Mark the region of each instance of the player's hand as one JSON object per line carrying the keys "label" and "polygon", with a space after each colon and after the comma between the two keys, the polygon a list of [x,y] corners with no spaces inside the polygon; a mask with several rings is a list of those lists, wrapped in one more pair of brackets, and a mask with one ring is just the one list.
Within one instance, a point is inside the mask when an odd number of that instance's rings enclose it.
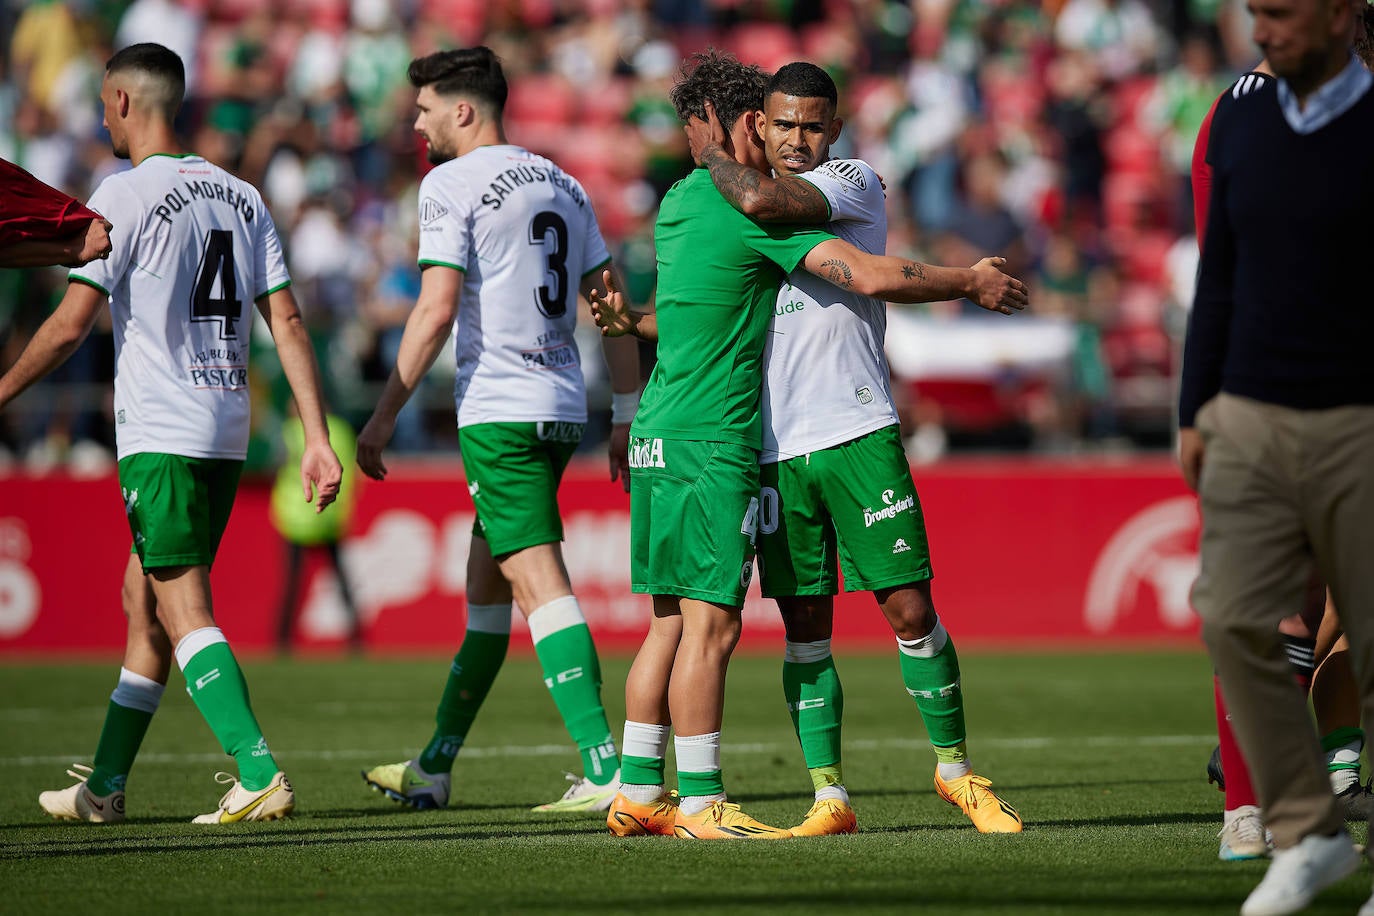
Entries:
{"label": "player's hand", "polygon": [[90,222],[81,241],[81,247],[74,260],[65,263],[64,266],[73,267],[78,267],[98,258],[103,259],[108,257],[112,249],[112,244],[108,231],[113,228],[109,221],[102,218]]}
{"label": "player's hand", "polygon": [[374,413],[357,436],[356,461],[361,471],[370,478],[381,481],[386,477],[387,469],[382,460],[382,453],[394,433],[395,418],[386,418]]}
{"label": "player's hand", "polygon": [[1193,491],[1197,491],[1203,464],[1205,448],[1200,434],[1195,427],[1179,428],[1178,443],[1178,459],[1185,484]]}
{"label": "player's hand", "polygon": [[971,268],[975,276],[972,294],[968,297],[981,308],[1008,315],[1025,308],[1028,303],[1027,288],[1023,282],[1005,273],[1002,269],[1006,262],[1002,257],[989,257],[981,260]]}
{"label": "player's hand", "polygon": [[693,160],[698,165],[702,164],[702,153],[710,146],[722,146],[726,137],[726,133],[719,120],[712,102],[706,99],[705,106],[706,119],[691,117],[684,126]]}
{"label": "player's hand", "polygon": [[340,490],[342,478],[342,466],[336,454],[327,441],[307,444],[301,462],[301,475],[304,494],[307,502],[315,501],[315,512],[319,513],[336,500]]}
{"label": "player's hand", "polygon": [[589,291],[588,300],[592,317],[603,335],[607,337],[619,337],[633,332],[634,325],[624,296],[617,288],[612,271],[605,269],[602,276],[606,289],[604,293],[594,288]]}
{"label": "player's hand", "polygon": [[608,446],[610,473],[610,478],[613,482],[620,479],[624,492],[629,493],[630,489],[630,480],[628,459],[629,437],[630,423],[619,423],[612,425]]}

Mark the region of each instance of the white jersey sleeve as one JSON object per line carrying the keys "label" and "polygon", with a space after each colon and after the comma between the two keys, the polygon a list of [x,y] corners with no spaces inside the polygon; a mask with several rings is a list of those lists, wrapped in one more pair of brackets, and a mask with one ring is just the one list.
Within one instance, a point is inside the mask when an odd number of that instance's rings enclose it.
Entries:
{"label": "white jersey sleeve", "polygon": [[[785,460],[839,445],[898,422],[892,402],[887,361],[883,349],[886,326],[885,303],[841,289],[800,268],[794,271],[780,289],[765,348],[765,377],[762,402],[763,430],[762,464]],[[884,194],[876,172],[860,160],[831,160],[800,177],[820,189],[831,209],[830,231],[868,253],[884,254],[887,231]]]}
{"label": "white jersey sleeve", "polygon": [[260,299],[269,294],[290,285],[290,277],[283,254],[280,239],[274,223],[265,205],[259,195],[258,200],[258,237],[255,249],[254,272],[254,300]]}
{"label": "white jersey sleeve", "polygon": [[110,221],[113,227],[110,231],[111,250],[108,258],[94,260],[69,271],[69,278],[79,280],[110,294],[128,269],[132,251],[141,227],[139,198],[123,179],[122,172],[104,178],[86,205]]}
{"label": "white jersey sleeve", "polygon": [[454,174],[453,170],[436,170],[427,174],[421,183],[418,202],[418,215],[420,230],[418,262],[421,266],[443,266],[467,272],[472,240],[470,218],[465,202],[471,202],[462,173]]}

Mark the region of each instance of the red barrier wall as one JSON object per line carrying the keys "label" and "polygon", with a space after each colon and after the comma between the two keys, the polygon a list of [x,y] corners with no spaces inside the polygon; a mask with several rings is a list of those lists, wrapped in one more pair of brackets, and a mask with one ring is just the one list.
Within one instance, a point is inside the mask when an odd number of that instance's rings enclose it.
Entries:
{"label": "red barrier wall", "polygon": [[[916,479],[931,535],[937,608],[960,642],[1096,642],[1192,640],[1197,629],[1186,595],[1196,571],[1196,507],[1170,463],[1161,459],[1067,464],[1020,460],[971,461],[915,469]],[[129,541],[116,480],[9,476],[0,478],[0,652],[119,649],[124,639],[118,589]],[[367,645],[381,649],[451,651],[462,636],[466,555],[473,509],[457,466],[402,465],[383,483],[365,483],[343,556],[365,624]],[[609,650],[636,647],[646,626],[649,599],[628,592],[629,498],[607,479],[602,463],[588,463],[572,467],[560,493],[567,531],[565,554],[577,594],[600,644]],[[284,569],[283,548],[267,517],[267,483],[245,482],[213,573],[217,617],[237,648],[271,648]],[[308,567],[296,628],[298,646],[337,645],[345,623],[332,573],[316,559]],[[835,640],[841,644],[887,645],[892,636],[868,594],[839,597]],[[773,604],[758,597],[756,587],[745,610],[744,648],[774,648],[783,637]]]}

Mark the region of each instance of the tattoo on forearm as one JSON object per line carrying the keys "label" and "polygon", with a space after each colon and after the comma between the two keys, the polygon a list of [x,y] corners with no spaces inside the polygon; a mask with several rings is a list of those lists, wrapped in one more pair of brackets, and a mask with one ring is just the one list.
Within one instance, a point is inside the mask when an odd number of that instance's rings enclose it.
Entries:
{"label": "tattoo on forearm", "polygon": [[826,273],[825,279],[836,285],[846,288],[852,287],[853,277],[851,268],[846,262],[840,259],[828,259],[822,263],[821,267]]}
{"label": "tattoo on forearm", "polygon": [[916,262],[908,262],[902,266],[902,271],[904,278],[909,280],[914,279],[925,281],[927,277],[924,265]]}
{"label": "tattoo on forearm", "polygon": [[804,180],[790,179],[774,179],[729,157],[720,145],[713,144],[702,150],[702,162],[708,169],[719,191],[731,205],[742,212],[746,212],[746,203],[752,198],[762,202],[763,208],[755,218],[776,222],[817,222],[827,219],[829,213],[827,204],[819,191]]}

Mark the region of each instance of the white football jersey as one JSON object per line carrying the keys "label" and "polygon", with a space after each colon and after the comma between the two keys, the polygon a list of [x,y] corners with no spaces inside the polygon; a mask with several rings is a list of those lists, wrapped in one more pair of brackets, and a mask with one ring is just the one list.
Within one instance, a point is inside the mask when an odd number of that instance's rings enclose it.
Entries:
{"label": "white football jersey", "polygon": [[118,457],[148,452],[203,458],[244,459],[249,437],[248,356],[255,300],[290,283],[274,224],[257,188],[199,157],[158,154],[148,157],[135,168],[104,179],[88,204],[113,223],[111,255],[70,271],[70,277],[101,289],[111,298],[116,361],[114,406]]}
{"label": "white football jersey", "polygon": [[420,264],[453,267],[465,274],[455,333],[457,423],[460,427],[478,423],[548,421],[586,422],[586,401],[579,354],[574,338],[581,278],[611,260],[588,197],[579,183],[549,160],[514,145],[481,147],[435,168],[423,179],[419,194]]}
{"label": "white football jersey", "polygon": [[[762,411],[764,436],[760,463],[771,463],[829,448],[898,422],[892,403],[888,366],[883,347],[886,328],[885,303],[870,297],[845,291],[798,267],[780,288],[766,343]],[[815,185],[827,199],[831,213],[830,231],[868,253],[885,253],[887,230],[883,190],[876,172],[861,160],[830,160],[800,177]]]}

